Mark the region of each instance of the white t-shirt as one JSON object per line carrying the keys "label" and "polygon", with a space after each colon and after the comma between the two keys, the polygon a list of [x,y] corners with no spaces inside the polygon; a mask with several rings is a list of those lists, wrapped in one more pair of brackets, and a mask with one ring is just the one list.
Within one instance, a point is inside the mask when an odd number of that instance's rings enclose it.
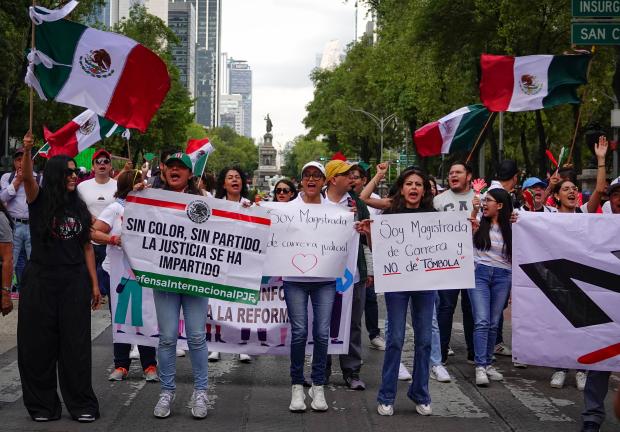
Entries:
{"label": "white t-shirt", "polygon": [[472,209],[472,201],[474,197],[474,191],[471,189],[464,193],[456,193],[451,190],[448,190],[434,197],[433,202],[434,208],[438,211],[465,211],[470,212]]}
{"label": "white t-shirt", "polygon": [[[108,205],[99,215],[97,219],[107,224],[111,229],[109,233],[110,236],[114,235],[119,236],[122,231],[122,221],[124,213],[124,205],[118,200]],[[114,254],[118,254],[122,255],[122,248],[119,246],[111,245],[107,245],[105,259],[102,264],[102,268],[107,272],[110,273],[110,257]]]}
{"label": "white t-shirt", "polygon": [[117,181],[111,178],[104,184],[97,183],[94,178],[89,180],[79,183],[77,187],[78,192],[81,198],[86,204],[90,213],[96,218],[108,205],[114,201],[114,195],[117,190]]}
{"label": "white t-shirt", "polygon": [[502,233],[498,224],[491,224],[489,232],[489,236],[491,244],[489,250],[486,251],[480,250],[474,247],[474,262],[478,264],[510,270],[511,270],[511,262],[504,256],[503,252],[504,242]]}
{"label": "white t-shirt", "polygon": [[[373,207],[369,205],[367,205],[368,211],[369,209],[370,216],[382,214],[383,212],[383,210],[376,208]],[[377,194],[373,192],[372,194],[371,192],[370,198],[377,199],[381,199],[381,197]]]}

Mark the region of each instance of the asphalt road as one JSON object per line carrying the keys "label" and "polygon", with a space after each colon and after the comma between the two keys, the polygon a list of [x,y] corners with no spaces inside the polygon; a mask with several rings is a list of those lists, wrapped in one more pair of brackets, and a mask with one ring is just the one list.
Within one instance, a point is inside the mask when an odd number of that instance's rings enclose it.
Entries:
{"label": "asphalt road", "polygon": [[[22,403],[11,324],[15,318],[0,320],[0,431],[138,431],[161,432],[195,430],[226,431],[328,431],[347,432],[411,430],[424,431],[579,431],[582,394],[575,388],[573,372],[569,377],[565,389],[549,388],[550,369],[536,367],[514,369],[509,357],[499,357],[497,367],[505,376],[504,382],[493,383],[487,388],[478,388],[473,383],[473,367],[465,362],[462,327],[456,322],[453,345],[457,355],[449,358],[448,368],[454,379],[452,383],[444,384],[431,381],[433,417],[420,417],[406,395],[408,383],[400,382],[394,417],[380,417],[376,411],[376,394],[379,386],[383,352],[365,349],[362,377],[367,383],[367,391],[352,391],[343,386],[342,377],[335,365],[327,395],[330,410],[325,413],[294,414],[289,412],[290,386],[287,357],[259,357],[250,364],[241,364],[230,355],[223,354],[223,360],[209,365],[209,389],[210,409],[207,419],[200,421],[192,419],[187,406],[192,390],[190,358],[178,358],[177,395],[171,418],[163,420],[153,418],[152,411],[158,395],[159,384],[144,383],[138,363],[132,365],[129,380],[110,383],[107,377],[112,368],[112,352],[109,316],[106,311],[97,311],[93,316],[93,379],[95,391],[99,398],[102,417],[93,424],[83,425],[71,420],[65,411],[61,420],[47,423],[36,423],[30,420]],[[602,431],[619,431],[620,423],[609,415]],[[405,364],[412,365],[411,331],[407,335],[409,351],[404,355]],[[620,382],[618,376],[611,376],[610,389],[617,389]],[[608,397],[608,412],[611,413],[611,397]]]}

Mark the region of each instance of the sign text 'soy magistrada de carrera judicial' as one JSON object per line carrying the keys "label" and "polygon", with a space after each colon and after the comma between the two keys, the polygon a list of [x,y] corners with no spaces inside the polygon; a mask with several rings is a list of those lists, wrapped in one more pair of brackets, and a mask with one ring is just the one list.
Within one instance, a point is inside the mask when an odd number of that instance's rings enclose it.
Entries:
{"label": "sign text 'soy magistrada de carrera judicial'", "polygon": [[183,294],[208,297],[235,302],[250,304],[257,304],[266,251],[267,239],[271,222],[267,212],[259,207],[243,208],[240,204],[194,195],[158,190],[147,190],[128,195],[123,224],[123,247],[136,280],[142,287]]}

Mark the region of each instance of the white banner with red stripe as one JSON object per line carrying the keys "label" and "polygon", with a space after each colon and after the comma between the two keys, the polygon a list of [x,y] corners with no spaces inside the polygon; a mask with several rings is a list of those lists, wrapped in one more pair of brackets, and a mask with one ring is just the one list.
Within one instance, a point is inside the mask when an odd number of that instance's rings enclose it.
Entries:
{"label": "white banner with red stripe", "polygon": [[124,215],[122,236],[124,250],[137,281],[142,287],[183,294],[208,297],[234,302],[249,304],[257,304],[271,221],[266,211],[260,207],[244,208],[241,204],[207,197],[161,190],[148,189],[128,196]]}
{"label": "white banner with red stripe", "polygon": [[521,363],[569,369],[588,369],[606,371],[620,371],[620,219],[617,215],[542,213],[521,212],[517,223],[513,225],[513,256],[512,303],[513,359]]}
{"label": "white banner with red stripe", "polygon": [[467,220],[468,212],[418,212],[375,216],[371,227],[372,235],[375,288],[376,292],[415,291],[453,289],[470,289],[474,287],[474,267],[471,223]]}

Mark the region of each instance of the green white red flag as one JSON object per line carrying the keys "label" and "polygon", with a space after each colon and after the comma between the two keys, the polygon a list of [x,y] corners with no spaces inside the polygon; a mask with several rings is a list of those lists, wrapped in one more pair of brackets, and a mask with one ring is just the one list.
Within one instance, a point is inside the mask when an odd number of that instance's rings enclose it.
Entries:
{"label": "green white red flag", "polygon": [[491,111],[497,112],[510,111],[515,112],[541,109],[563,104],[579,104],[580,100],[576,92],[579,86],[587,83],[588,66],[591,59],[591,55],[536,55],[517,57],[482,54],[481,59],[482,78],[480,84],[480,95],[482,103]]}
{"label": "green white red flag", "polygon": [[445,116],[437,121],[427,124],[415,131],[414,140],[418,154],[423,157],[434,156],[461,151],[467,151],[471,149],[478,136],[482,130],[490,114],[488,110],[482,105],[477,104],[461,108]]}
{"label": "green white red flag", "polygon": [[28,54],[29,65],[25,80],[28,85],[34,88],[43,100],[50,99],[87,108],[99,115],[127,128],[134,128],[144,132],[163,101],[170,87],[170,81],[166,65],[156,54],[135,41],[119,34],[97,30],[62,18],[68,14],[78,2],[71,1],[60,10],[50,10],[38,7],[30,7],[30,15],[35,25],[35,49]]}
{"label": "green white red flag", "polygon": [[49,158],[58,155],[65,155],[75,157],[79,153],[98,142],[102,139],[113,135],[122,134],[126,138],[128,138],[129,131],[122,127],[115,124],[109,120],[99,116],[91,110],[86,110],[60,129],[53,133],[44,127],[44,137],[49,148],[44,147],[39,151],[39,155]]}
{"label": "green white red flag", "polygon": [[190,139],[187,144],[186,153],[190,158],[192,162],[193,170],[194,175],[200,177],[204,171],[209,155],[214,149],[208,138],[202,139]]}

